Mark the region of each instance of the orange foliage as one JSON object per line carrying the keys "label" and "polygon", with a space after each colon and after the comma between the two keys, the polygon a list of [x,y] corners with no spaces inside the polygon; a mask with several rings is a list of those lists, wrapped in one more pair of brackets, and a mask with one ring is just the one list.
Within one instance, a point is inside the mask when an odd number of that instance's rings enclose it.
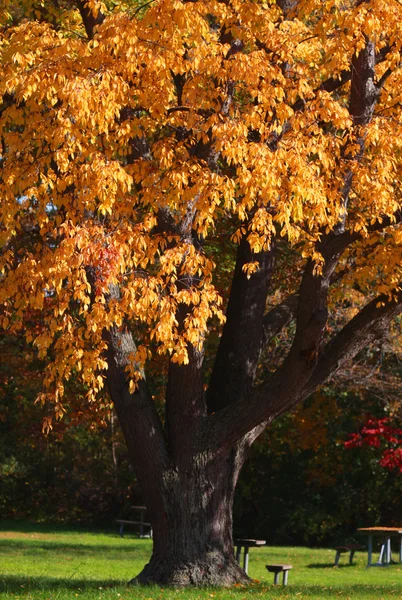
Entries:
{"label": "orange foliage", "polygon": [[[235,244],[245,235],[254,254],[269,248],[275,236],[293,249],[296,281],[307,258],[313,259],[317,276],[322,272],[323,258],[315,243],[338,226],[345,209],[342,193],[348,173],[354,174],[347,210],[347,230],[362,237],[341,260],[339,291],[332,302],[340,304],[345,288],[352,290],[348,310],[361,306],[368,294],[385,293],[391,297],[399,287],[402,232],[399,224],[391,225],[400,206],[402,141],[400,52],[402,45],[402,3],[302,0],[287,20],[276,2],[243,0],[191,2],[156,0],[144,11],[128,2],[108,11],[107,3],[87,2],[95,17],[106,16],[88,41],[78,11],[70,1],[49,8],[23,1],[2,3],[0,39],[0,131],[0,255],[2,326],[12,332],[22,327],[30,311],[41,311],[44,329],[27,334],[42,357],[51,351],[54,359],[45,372],[45,383],[56,406],[59,418],[63,413],[64,382],[75,374],[87,389],[87,400],[92,403],[103,388],[106,344],[102,331],[129,322],[141,332],[143,341],[128,368],[132,391],[150,355],[169,355],[173,362],[185,364],[189,361],[188,347],[202,348],[213,317],[223,324],[223,297],[215,286],[217,259],[207,250],[223,221]],[[349,82],[323,90],[322,83],[330,78],[340,82],[354,54],[363,50],[368,39],[375,39],[375,51],[383,57],[376,67],[376,81],[384,77],[375,117],[368,124],[356,128],[348,110]],[[32,245],[16,244],[26,232],[27,219],[33,224]],[[388,218],[392,221],[386,231],[370,232],[370,226]],[[253,261],[242,267],[251,279],[259,264]],[[188,311],[182,327],[178,326],[177,313],[181,305]],[[364,136],[365,156],[359,160],[359,140]],[[119,286],[119,294],[110,296],[111,286]],[[208,146],[214,150],[203,157],[202,148]],[[168,213],[168,227],[160,225]]]}

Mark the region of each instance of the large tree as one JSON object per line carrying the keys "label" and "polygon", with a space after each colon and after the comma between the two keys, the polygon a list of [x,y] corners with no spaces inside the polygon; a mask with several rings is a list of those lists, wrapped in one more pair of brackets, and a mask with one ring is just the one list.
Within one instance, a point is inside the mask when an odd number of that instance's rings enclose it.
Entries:
{"label": "large tree", "polygon": [[[153,556],[136,581],[169,584],[230,584],[248,579],[233,558],[232,503],[236,483],[249,446],[274,418],[294,407],[369,343],[384,336],[402,309],[401,272],[401,89],[402,3],[378,0],[255,0],[156,0],[140,5],[61,0],[29,2],[2,2],[0,91],[1,107],[0,213],[2,326],[13,331],[23,327],[26,314],[40,313],[42,328],[26,335],[51,362],[44,375],[43,402],[52,402],[57,419],[63,416],[63,381],[78,376],[87,388],[87,402],[96,405],[98,392],[106,385],[119,419],[154,528]],[[153,400],[165,383],[164,404]],[[233,265],[230,286],[226,278]]]}

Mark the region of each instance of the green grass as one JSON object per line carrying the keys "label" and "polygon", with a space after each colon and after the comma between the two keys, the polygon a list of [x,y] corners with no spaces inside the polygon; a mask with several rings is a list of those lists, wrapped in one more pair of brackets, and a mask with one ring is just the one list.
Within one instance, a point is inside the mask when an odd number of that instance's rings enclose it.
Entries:
{"label": "green grass", "polygon": [[[300,599],[325,600],[329,599],[374,600],[402,598],[402,565],[395,565],[385,568],[366,569],[366,554],[362,552],[356,554],[355,565],[349,566],[343,554],[340,567],[333,567],[334,551],[329,549],[270,547],[251,549],[249,571],[250,576],[257,581],[247,588],[190,590],[150,588],[136,588],[126,585],[127,581],[137,574],[150,556],[151,541],[128,535],[121,539],[116,532],[108,533],[36,525],[0,523],[0,598],[10,600],[96,600],[241,600]],[[265,563],[288,562],[293,565],[287,587],[273,586],[273,575],[265,570]]]}

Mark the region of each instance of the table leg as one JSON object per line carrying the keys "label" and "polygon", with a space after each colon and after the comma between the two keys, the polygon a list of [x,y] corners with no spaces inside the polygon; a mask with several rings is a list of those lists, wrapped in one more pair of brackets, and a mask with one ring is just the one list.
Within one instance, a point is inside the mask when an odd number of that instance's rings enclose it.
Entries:
{"label": "table leg", "polygon": [[367,567],[370,567],[372,564],[372,556],[373,540],[372,535],[369,535],[368,538],[368,562]]}
{"label": "table leg", "polygon": [[386,539],[386,564],[390,564],[392,559],[391,554],[391,537],[390,537]]}
{"label": "table leg", "polygon": [[238,545],[236,551],[236,560],[238,564],[240,564],[241,552],[241,547],[242,546]]}
{"label": "table leg", "polygon": [[402,535],[400,538],[399,556],[399,562],[402,562]]}
{"label": "table leg", "polygon": [[379,566],[382,566],[384,563],[384,559],[386,542],[384,541],[381,546],[381,548],[378,563],[375,563]]}
{"label": "table leg", "polygon": [[247,546],[245,546],[244,551],[244,570],[246,574],[248,574],[248,570],[249,554],[249,547]]}

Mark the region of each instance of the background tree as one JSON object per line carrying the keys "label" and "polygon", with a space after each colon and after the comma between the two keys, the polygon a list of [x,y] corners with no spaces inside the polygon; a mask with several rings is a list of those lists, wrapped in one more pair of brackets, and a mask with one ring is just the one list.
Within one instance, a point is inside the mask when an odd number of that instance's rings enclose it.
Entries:
{"label": "background tree", "polygon": [[41,431],[41,419],[52,415],[52,405],[40,406],[32,402],[41,391],[44,363],[35,359],[31,348],[22,336],[7,336],[3,333],[0,337],[0,349],[2,358],[0,369],[0,504],[3,519],[32,519],[42,521],[79,522],[110,526],[112,519],[130,515],[131,504],[139,504],[141,498],[121,433],[114,425],[110,408],[110,401],[106,398],[98,403],[95,411],[86,409],[84,398],[86,394],[77,381],[72,381],[67,385],[64,400],[67,410],[65,418],[54,423],[52,435],[45,437]]}
{"label": "background tree", "polygon": [[[387,419],[386,434],[392,421],[393,429],[400,429],[399,403],[400,387],[399,361],[387,344],[386,348],[374,348],[362,353],[350,368],[338,371],[335,380],[272,424],[252,447],[236,488],[233,516],[233,534],[242,537],[262,537],[270,544],[322,546],[356,540],[356,528],[378,522],[397,526],[402,509],[401,479],[399,468],[389,468],[398,464],[399,447],[393,434],[391,443],[375,427],[366,435],[368,415],[377,421]],[[41,417],[49,413],[50,407],[32,403],[40,388],[44,363],[33,359],[33,353],[22,337],[8,337],[3,334],[0,338],[1,360],[0,369],[0,506],[3,519],[23,519],[107,528],[117,534],[115,518],[135,518],[131,506],[142,504],[143,499],[130,465],[122,436],[108,415],[110,403],[99,404],[102,414],[86,409],[78,382],[71,382],[66,388],[64,401],[68,412],[61,421],[54,422],[51,435],[44,437],[41,433]],[[361,432],[348,444],[351,432]],[[381,463],[382,455],[387,458],[385,470]]]}
{"label": "background tree", "polygon": [[[400,282],[401,71],[400,64],[402,5],[398,2],[332,0],[283,2],[158,0],[146,9],[126,4],[117,9],[92,0],[85,3],[57,2],[10,5],[2,13],[0,94],[2,98],[0,184],[1,202],[2,326],[16,332],[23,327],[27,311],[41,314],[43,331],[27,334],[42,356],[53,358],[45,372],[42,402],[53,402],[55,418],[63,417],[65,382],[77,376],[86,388],[86,401],[94,406],[105,383],[116,410],[155,532],[153,556],[136,581],[175,584],[229,584],[248,579],[233,558],[232,505],[235,486],[249,447],[269,423],[302,401],[342,365],[372,341],[384,336],[402,309]],[[150,394],[148,362],[154,355],[162,357],[160,381],[166,378],[165,408],[162,416]],[[236,258],[230,290],[219,289],[227,263],[215,252],[221,239]],[[207,380],[202,369],[206,343],[218,346]],[[273,356],[268,368],[258,374],[258,365]],[[287,340],[278,352],[278,335]]]}
{"label": "background tree", "polygon": [[343,544],[347,541],[360,541],[355,530],[377,523],[398,526],[401,510],[400,493],[402,482],[399,471],[386,469],[380,464],[381,449],[364,443],[355,447],[345,446],[351,431],[359,428],[370,410],[375,414],[385,414],[376,396],[351,392],[340,394],[336,388],[325,388],[273,423],[253,446],[238,483],[235,499],[234,514],[235,530],[239,537],[261,537],[271,544],[331,547],[336,543]]}

